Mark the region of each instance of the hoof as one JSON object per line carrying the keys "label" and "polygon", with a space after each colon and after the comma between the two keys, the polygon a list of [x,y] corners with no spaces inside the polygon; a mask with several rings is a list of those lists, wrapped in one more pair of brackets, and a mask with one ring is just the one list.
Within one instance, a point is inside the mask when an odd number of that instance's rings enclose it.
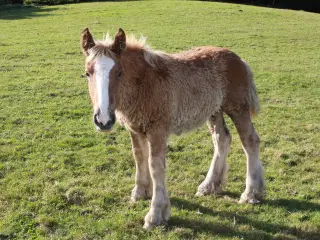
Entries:
{"label": "hoof", "polygon": [[168,220],[170,216],[171,210],[169,205],[168,205],[163,209],[158,208],[154,209],[150,209],[146,216],[145,217],[145,222],[143,228],[146,230],[151,230],[155,227],[166,223]]}
{"label": "hoof", "polygon": [[151,230],[155,227],[160,225],[160,224],[164,222],[164,220],[161,213],[160,209],[155,210],[157,211],[153,210],[149,210],[149,211],[145,217],[145,222],[143,228],[146,230]]}
{"label": "hoof", "polygon": [[252,204],[257,204],[261,202],[255,198],[242,198],[242,196],[238,202],[241,204],[249,203]]}
{"label": "hoof", "polygon": [[195,193],[195,196],[200,197],[198,196],[203,196],[211,194],[217,194],[221,193],[221,184],[219,185],[217,185],[213,183],[209,183],[205,181],[199,185],[196,195]]}
{"label": "hoof", "polygon": [[265,182],[262,174],[260,174],[260,178],[259,181],[253,182],[253,184],[246,187],[246,190],[242,193],[240,198],[239,203],[245,203],[256,204],[261,203],[265,195]]}
{"label": "hoof", "polygon": [[152,230],[155,226],[150,223],[145,222],[143,226],[143,230],[144,229],[148,231]]}
{"label": "hoof", "polygon": [[239,201],[240,204],[248,203],[252,204],[256,204],[261,203],[261,202],[263,198],[263,194],[258,192],[259,191],[250,190],[252,191],[242,193],[242,194]]}
{"label": "hoof", "polygon": [[133,189],[131,193],[131,201],[133,202],[137,202],[138,200],[145,199],[150,199],[152,195],[150,190],[147,188],[138,186],[137,184]]}

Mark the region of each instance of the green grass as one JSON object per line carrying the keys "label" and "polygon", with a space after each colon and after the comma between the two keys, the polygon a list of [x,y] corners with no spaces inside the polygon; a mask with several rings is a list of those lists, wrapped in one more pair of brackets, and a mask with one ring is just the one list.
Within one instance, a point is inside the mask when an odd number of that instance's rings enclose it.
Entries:
{"label": "green grass", "polygon": [[[253,239],[320,239],[320,55],[320,15],[305,12],[197,1],[128,1],[130,2],[91,3],[50,7],[4,8],[0,10],[0,167],[0,239]],[[114,33],[119,26],[129,33],[144,34],[154,48],[172,52],[184,50],[194,46],[211,45],[227,47],[249,62],[254,72],[263,112],[254,119],[255,126],[261,137],[261,158],[266,170],[267,196],[264,204],[255,206],[236,204],[245,186],[245,159],[239,139],[230,121],[227,121],[234,138],[228,161],[230,168],[228,184],[223,195],[194,198],[196,188],[204,178],[212,157],[211,137],[205,127],[179,137],[171,136],[167,156],[167,184],[172,205],[172,216],[166,227],[160,227],[151,232],[142,231],[143,218],[149,208],[149,201],[142,201],[134,205],[129,202],[130,192],[134,183],[134,164],[131,153],[129,135],[123,128],[117,125],[111,134],[103,135],[95,132],[91,119],[91,110],[86,82],[78,76],[84,73],[84,60],[79,47],[80,32],[85,27],[89,27],[96,38],[102,38],[107,31]]]}

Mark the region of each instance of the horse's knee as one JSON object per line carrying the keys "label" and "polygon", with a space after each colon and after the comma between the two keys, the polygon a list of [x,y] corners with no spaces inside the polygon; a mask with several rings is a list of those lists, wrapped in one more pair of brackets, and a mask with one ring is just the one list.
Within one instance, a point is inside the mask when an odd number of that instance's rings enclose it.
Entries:
{"label": "horse's knee", "polygon": [[242,140],[244,147],[257,148],[259,147],[260,143],[260,139],[259,135],[255,132],[249,134],[244,137],[243,138]]}
{"label": "horse's knee", "polygon": [[259,146],[260,144],[260,139],[259,135],[255,132],[252,134],[251,133],[251,137],[250,140],[252,145],[254,145]]}
{"label": "horse's knee", "polygon": [[[143,155],[143,151],[142,148],[138,147],[132,147],[132,152],[134,156],[141,157]],[[138,161],[142,159],[136,159]]]}

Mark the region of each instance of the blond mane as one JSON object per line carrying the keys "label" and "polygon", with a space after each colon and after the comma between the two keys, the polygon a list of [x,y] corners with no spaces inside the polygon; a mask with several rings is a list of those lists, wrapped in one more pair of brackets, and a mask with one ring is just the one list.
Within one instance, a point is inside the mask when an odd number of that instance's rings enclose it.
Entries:
{"label": "blond mane", "polygon": [[[142,51],[145,60],[150,66],[155,67],[159,61],[167,57],[168,55],[163,52],[154,50],[146,43],[147,37],[142,36],[142,34],[138,39],[135,35],[131,34],[126,36],[126,50],[129,51]],[[89,50],[89,55],[87,59],[87,61],[91,61],[103,55],[110,56],[114,56],[114,55],[110,50],[110,48],[113,42],[114,42],[114,38],[108,33],[107,33],[104,38],[103,40],[96,40],[95,42],[95,46]]]}

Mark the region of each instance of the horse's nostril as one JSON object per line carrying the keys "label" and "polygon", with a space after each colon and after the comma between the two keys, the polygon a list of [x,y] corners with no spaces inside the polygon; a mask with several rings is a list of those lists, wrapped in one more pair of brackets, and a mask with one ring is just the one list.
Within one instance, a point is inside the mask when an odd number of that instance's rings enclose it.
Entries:
{"label": "horse's nostril", "polygon": [[98,114],[94,114],[94,122],[97,126],[101,126],[103,124],[99,122],[98,118]]}
{"label": "horse's nostril", "polygon": [[107,129],[111,129],[115,122],[115,117],[113,116],[110,117],[112,118],[108,121],[107,122],[105,126],[104,124],[104,128]]}
{"label": "horse's nostril", "polygon": [[113,124],[112,121],[113,120],[109,120],[106,125],[107,129],[108,128]]}

